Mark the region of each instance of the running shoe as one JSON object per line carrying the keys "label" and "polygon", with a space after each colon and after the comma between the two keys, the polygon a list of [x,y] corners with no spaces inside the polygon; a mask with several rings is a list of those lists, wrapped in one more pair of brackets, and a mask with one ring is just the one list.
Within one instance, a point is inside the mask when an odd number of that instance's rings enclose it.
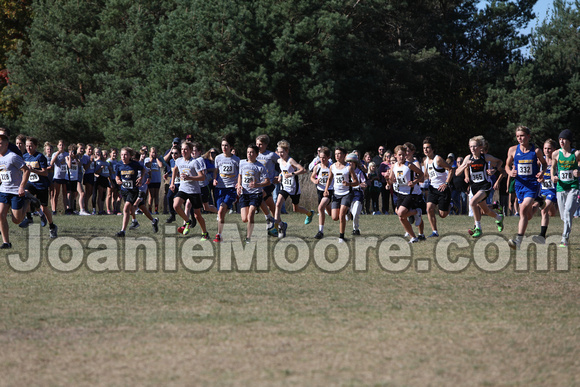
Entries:
{"label": "running shoe", "polygon": [[210,239],[209,237],[209,233],[205,232],[207,233],[202,233],[201,238],[200,240],[203,241],[209,241]]}
{"label": "running shoe", "polygon": [[344,238],[340,238],[339,236],[338,241],[340,244],[345,243],[348,241]]}
{"label": "running shoe", "polygon": [[568,241],[566,239],[562,239],[560,244],[559,247],[563,247],[563,248],[568,246]]}
{"label": "running shoe", "polygon": [[424,234],[420,234],[416,237],[420,240],[418,241],[422,241],[426,240],[426,238]]}
{"label": "running shoe", "polygon": [[177,233],[183,234],[184,228],[185,230],[185,226],[180,226],[181,227],[178,227],[177,231],[179,232]]}
{"label": "running shoe", "polygon": [[152,222],[153,232],[156,233],[158,232],[159,228],[158,226],[159,220],[158,218],[154,218]]}
{"label": "running shoe", "polygon": [[214,242],[218,243],[222,241],[221,236],[218,234],[217,233],[213,241]]}
{"label": "running shoe", "polygon": [[[268,215],[267,220],[267,225],[268,229],[275,227],[275,219],[270,215]],[[219,217],[218,220],[219,222]]]}
{"label": "running shoe", "polygon": [[247,244],[250,244],[251,242],[251,240],[248,236],[245,240],[246,245]]}
{"label": "running shoe", "polygon": [[476,227],[475,225],[473,228],[468,230],[468,233],[471,237],[475,231]]}
{"label": "running shoe", "polygon": [[504,227],[503,222],[504,218],[503,214],[500,214],[500,220],[496,220],[496,224],[499,232],[502,232]]}
{"label": "running shoe", "polygon": [[542,235],[537,235],[532,237],[533,242],[537,244],[545,244],[545,237],[541,236]]}
{"label": "running shoe", "polygon": [[57,234],[58,228],[55,224],[51,224],[53,225],[49,226],[49,235],[51,239],[53,239],[57,238]]}
{"label": "running shoe", "polygon": [[434,238],[439,237],[439,235],[437,231],[433,231],[431,235],[426,238]]}
{"label": "running shoe", "polygon": [[22,222],[19,225],[20,228],[28,228],[29,224],[32,224],[33,222],[33,220],[32,219],[24,218]]}
{"label": "running shoe", "polygon": [[140,227],[140,223],[139,225],[138,221],[135,220],[134,219],[129,227],[130,230],[134,230]]}
{"label": "running shoe", "polygon": [[352,231],[352,235],[361,235],[360,232],[360,230],[356,229]]}
{"label": "running shoe", "polygon": [[192,225],[192,221],[190,220],[189,220],[184,224],[183,235],[187,235],[193,227]]}
{"label": "running shoe", "polygon": [[521,242],[516,239],[509,239],[508,242],[509,247],[513,250],[520,249],[520,246]]}
{"label": "running shoe", "polygon": [[419,242],[419,238],[415,237],[413,238],[411,238],[408,243],[412,244],[413,243],[417,243]]}
{"label": "running shoe", "polygon": [[84,210],[81,210],[79,213],[79,215],[84,216],[89,216],[92,214]]}
{"label": "running shoe", "polygon": [[40,220],[41,227],[45,227],[47,224],[48,223],[46,215],[45,216],[44,212],[41,211],[39,212]]}
{"label": "running shoe", "polygon": [[306,217],[305,221],[304,222],[305,225],[307,225],[311,223],[314,215],[314,211],[312,209],[310,212],[310,215]]}
{"label": "running shoe", "polygon": [[121,231],[123,230],[120,231],[116,233],[116,237],[123,238],[125,237],[125,231]]}
{"label": "running shoe", "polygon": [[318,231],[314,238],[317,239],[321,239],[325,236],[324,235],[322,231]]}
{"label": "running shoe", "polygon": [[10,249],[12,248],[12,244],[8,242],[9,243],[3,243],[0,247],[0,249]]}
{"label": "running shoe", "polygon": [[172,214],[166,221],[166,223],[171,223],[175,221],[176,219],[174,214]]}
{"label": "running shoe", "polygon": [[278,237],[278,231],[276,227],[273,227],[268,229],[268,234],[273,237]]}
{"label": "running shoe", "polygon": [[482,235],[482,231],[481,229],[476,227],[476,228],[473,229],[473,233],[471,234],[473,238],[476,238],[481,236]]}
{"label": "running shoe", "polygon": [[286,231],[288,226],[287,223],[283,222],[280,222],[279,227],[278,234],[278,238],[282,238],[286,237]]}

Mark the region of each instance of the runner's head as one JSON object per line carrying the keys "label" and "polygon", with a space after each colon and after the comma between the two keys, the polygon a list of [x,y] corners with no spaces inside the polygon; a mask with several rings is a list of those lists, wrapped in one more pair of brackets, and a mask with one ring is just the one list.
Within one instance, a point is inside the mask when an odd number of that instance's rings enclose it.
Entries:
{"label": "runner's head", "polygon": [[336,161],[340,163],[344,163],[346,155],[346,149],[342,147],[336,147],[335,150],[335,157]]}
{"label": "runner's head", "polygon": [[318,155],[320,159],[321,163],[326,164],[330,158],[330,150],[329,148],[325,146],[321,146],[318,151]]}
{"label": "runner's head", "polygon": [[290,146],[289,142],[285,140],[282,140],[277,143],[277,153],[281,158],[286,159],[289,153],[289,150]]}
{"label": "runner's head", "polygon": [[558,143],[554,140],[553,139],[549,139],[544,142],[543,151],[547,159],[551,159],[551,157],[553,153],[557,148],[558,147]]}
{"label": "runner's head", "polygon": [[253,144],[249,144],[247,148],[247,158],[249,162],[255,162],[259,153],[259,149],[257,145]]}
{"label": "runner's head", "polygon": [[135,154],[135,152],[132,148],[128,147],[123,147],[121,150],[120,154],[121,160],[124,164],[129,164],[131,160]]}
{"label": "runner's head", "polygon": [[265,134],[257,136],[256,141],[256,145],[259,147],[260,153],[264,153],[267,149],[268,143],[269,145],[270,140],[269,136]]}
{"label": "runner's head", "polygon": [[34,137],[27,137],[26,142],[26,150],[28,154],[33,155],[35,154],[38,146],[38,139]]}
{"label": "runner's head", "polygon": [[516,128],[515,132],[516,138],[519,144],[527,146],[529,143],[531,135],[530,134],[530,129],[525,126],[521,125]]}
{"label": "runner's head", "polygon": [[407,154],[408,150],[406,146],[407,145],[399,145],[394,149],[396,159],[399,164],[403,164],[405,161],[407,157]]}
{"label": "runner's head", "polygon": [[435,140],[431,137],[426,137],[423,141],[423,151],[425,155],[426,156],[430,158],[434,155],[435,144]]}
{"label": "runner's head", "polygon": [[481,154],[484,144],[484,140],[483,136],[474,136],[476,137],[472,137],[469,141],[469,147],[471,152],[473,156],[478,156]]}

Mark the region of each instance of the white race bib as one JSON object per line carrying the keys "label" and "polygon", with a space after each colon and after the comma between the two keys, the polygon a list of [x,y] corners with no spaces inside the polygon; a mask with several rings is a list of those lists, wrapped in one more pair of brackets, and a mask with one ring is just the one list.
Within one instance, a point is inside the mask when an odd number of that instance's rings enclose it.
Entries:
{"label": "white race bib", "polygon": [[479,183],[485,181],[485,179],[484,172],[482,171],[478,172],[472,172],[471,174],[471,178],[474,183]]}
{"label": "white race bib", "polygon": [[430,179],[435,179],[437,175],[436,176],[436,172],[433,167],[432,169],[431,166],[428,170]]}
{"label": "white race bib", "polygon": [[574,181],[573,170],[559,170],[559,180],[565,182],[570,182]]}
{"label": "white race bib", "polygon": [[554,188],[553,183],[551,179],[545,179],[542,183],[542,187],[545,189],[552,189]]}
{"label": "white race bib", "polygon": [[39,175],[36,174],[31,172],[29,176],[29,182],[38,182],[40,180]]}
{"label": "white race bib", "polygon": [[123,188],[128,189],[130,189],[129,190],[134,188],[133,181],[131,180],[126,180],[122,182],[122,184]]}
{"label": "white race bib", "polygon": [[3,183],[9,183],[12,181],[11,174],[10,172],[6,171],[0,171],[0,181]]}
{"label": "white race bib", "polygon": [[71,164],[71,166],[69,169],[69,173],[71,181],[77,181],[78,179],[78,174],[79,170],[78,169],[78,165],[74,164]]}
{"label": "white race bib", "polygon": [[220,174],[225,177],[229,177],[233,172],[234,168],[233,164],[223,164],[225,165],[220,165]]}
{"label": "white race bib", "polygon": [[531,176],[532,174],[532,165],[530,164],[524,164],[518,163],[518,167],[517,172],[519,176]]}
{"label": "white race bib", "polygon": [[254,175],[244,175],[243,178],[243,184],[248,185],[254,181],[253,176]]}

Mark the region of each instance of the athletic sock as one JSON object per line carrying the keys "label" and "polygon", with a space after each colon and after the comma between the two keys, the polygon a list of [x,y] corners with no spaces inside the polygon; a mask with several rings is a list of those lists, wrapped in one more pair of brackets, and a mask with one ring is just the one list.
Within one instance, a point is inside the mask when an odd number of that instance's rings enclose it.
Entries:
{"label": "athletic sock", "polygon": [[548,226],[541,226],[541,230],[540,235],[545,238],[547,232]]}
{"label": "athletic sock", "polygon": [[342,239],[344,239],[344,233],[340,233],[340,234],[339,238]]}
{"label": "athletic sock", "polygon": [[476,228],[480,228],[481,230],[481,221],[475,221],[475,226]]}
{"label": "athletic sock", "polygon": [[319,231],[322,232],[323,232],[324,225],[319,225]]}

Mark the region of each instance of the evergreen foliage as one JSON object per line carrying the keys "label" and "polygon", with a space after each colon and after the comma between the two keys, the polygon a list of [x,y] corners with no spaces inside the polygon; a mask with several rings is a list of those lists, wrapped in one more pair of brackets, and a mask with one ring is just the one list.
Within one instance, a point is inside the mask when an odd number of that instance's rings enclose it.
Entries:
{"label": "evergreen foliage", "polygon": [[[337,0],[209,0],[87,0],[37,0],[32,2],[33,20],[28,31],[29,46],[10,51],[10,84],[2,91],[2,98],[19,102],[19,117],[12,127],[43,139],[92,142],[114,146],[149,144],[166,148],[173,137],[183,137],[189,133],[209,147],[215,145],[224,133],[235,133],[242,148],[259,134],[266,133],[276,140],[286,138],[291,144],[294,157],[307,159],[319,144],[374,150],[379,142],[391,147],[402,141],[420,142],[425,135],[437,136],[440,153],[464,148],[468,137],[482,133],[492,137],[492,147],[504,147],[507,124],[515,113],[504,110],[511,102],[500,96],[515,88],[505,81],[525,61],[517,49],[528,43],[528,37],[517,32],[533,18],[532,8],[536,0],[492,1],[478,12],[476,0],[355,0],[346,2]],[[561,127],[570,117],[577,97],[571,94],[560,109],[546,90],[546,103],[553,107],[545,120],[556,114]],[[548,62],[548,47],[534,53]],[[488,86],[493,85],[494,94],[488,99]],[[572,81],[566,90],[578,90]],[[565,93],[560,92],[552,97],[561,99]]]}

